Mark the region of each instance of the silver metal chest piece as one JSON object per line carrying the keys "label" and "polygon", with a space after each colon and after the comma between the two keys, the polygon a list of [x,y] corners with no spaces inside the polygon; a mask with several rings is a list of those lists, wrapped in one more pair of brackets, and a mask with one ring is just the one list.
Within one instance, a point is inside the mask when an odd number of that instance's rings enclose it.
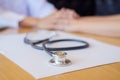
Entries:
{"label": "silver metal chest piece", "polygon": [[71,65],[71,61],[68,59],[66,59],[66,57],[67,53],[63,52],[54,52],[52,55],[53,59],[52,59],[48,62],[51,62],[49,63],[55,66],[66,66]]}

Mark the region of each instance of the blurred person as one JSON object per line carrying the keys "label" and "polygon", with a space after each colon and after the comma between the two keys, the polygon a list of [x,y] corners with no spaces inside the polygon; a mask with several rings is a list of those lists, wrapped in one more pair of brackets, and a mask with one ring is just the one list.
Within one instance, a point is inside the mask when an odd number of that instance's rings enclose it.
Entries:
{"label": "blurred person", "polygon": [[[120,14],[119,16],[120,12],[120,0],[47,0],[50,2],[55,5],[56,8],[58,9],[65,8],[67,9],[64,9],[64,14],[67,13],[65,14],[71,13],[71,11],[76,12],[77,15],[78,13],[80,17],[76,18],[70,19],[67,17],[67,18],[63,20],[61,18],[61,20],[59,19],[56,25],[55,29],[67,31],[72,32],[81,32],[93,34],[107,36],[116,37],[120,37]],[[70,15],[73,16],[73,14],[70,14],[69,16],[70,18]],[[65,15],[67,16],[69,15]]]}
{"label": "blurred person", "polygon": [[39,23],[41,21],[43,21],[43,18],[48,16],[53,13],[54,13],[55,9],[53,5],[50,3],[49,3],[45,0],[0,0],[0,26],[3,27],[9,26],[14,27],[18,27],[20,22],[20,25],[25,26],[36,26],[38,22]]}
{"label": "blurred person", "polygon": [[36,27],[37,26],[39,28],[44,28],[44,26],[47,26],[47,29],[51,29],[52,24],[54,23],[57,16],[58,16],[57,11],[53,5],[50,3],[46,1],[48,0],[0,0],[0,28],[9,27],[18,28],[16,27],[23,26],[28,26],[32,27],[32,26]]}

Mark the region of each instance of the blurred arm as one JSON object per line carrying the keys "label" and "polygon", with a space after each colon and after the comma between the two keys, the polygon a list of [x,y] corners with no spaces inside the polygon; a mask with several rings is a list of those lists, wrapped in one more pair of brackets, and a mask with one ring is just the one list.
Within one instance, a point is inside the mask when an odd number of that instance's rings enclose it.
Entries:
{"label": "blurred arm", "polygon": [[120,37],[120,15],[113,15],[115,16],[111,16],[97,17],[99,16],[93,17],[82,17],[78,19],[74,19],[69,21],[69,25],[65,25],[63,26],[63,30],[73,32],[80,32],[92,34],[107,36],[116,37]]}

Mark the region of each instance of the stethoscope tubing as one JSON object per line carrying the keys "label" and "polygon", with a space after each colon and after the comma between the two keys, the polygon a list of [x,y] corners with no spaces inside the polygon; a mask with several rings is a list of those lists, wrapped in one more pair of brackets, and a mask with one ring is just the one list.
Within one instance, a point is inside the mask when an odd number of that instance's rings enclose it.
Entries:
{"label": "stethoscope tubing", "polygon": [[[36,49],[43,50],[43,48],[42,47],[43,47],[45,47],[45,49],[47,49],[49,51],[65,51],[72,50],[83,49],[89,47],[89,44],[86,42],[81,40],[73,39],[60,39],[58,40],[54,40],[50,41],[48,40],[44,40],[43,43],[42,41],[40,41],[32,44],[32,47]],[[45,46],[48,44],[51,44],[59,42],[66,42],[64,41],[68,41],[77,42],[84,43],[84,45],[80,46],[82,45],[78,46],[69,47],[55,48],[49,48]],[[37,44],[41,44],[41,43],[42,42],[42,45],[43,46],[41,47],[37,46]]]}
{"label": "stethoscope tubing", "polygon": [[[39,50],[43,50],[47,52],[51,57],[53,52],[51,51],[68,51],[73,50],[84,49],[90,46],[89,45],[87,42],[86,42],[82,40],[74,39],[62,39],[54,40],[46,39],[34,42],[31,42],[29,39],[25,38],[24,37],[24,42],[31,45],[32,47]],[[78,46],[66,47],[61,47],[63,48],[59,47],[61,48],[51,48],[46,46],[46,45],[55,43],[60,42],[64,42],[68,41],[71,42],[69,41],[82,43],[85,45],[80,46],[82,45]],[[36,45],[41,44],[41,47]]]}

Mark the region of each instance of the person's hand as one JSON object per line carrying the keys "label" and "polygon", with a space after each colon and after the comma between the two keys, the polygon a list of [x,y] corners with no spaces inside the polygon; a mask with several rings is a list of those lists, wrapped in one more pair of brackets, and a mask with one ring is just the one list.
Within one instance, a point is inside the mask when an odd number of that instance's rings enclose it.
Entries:
{"label": "person's hand", "polygon": [[56,26],[56,30],[59,30],[67,32],[78,32],[80,27],[79,22],[79,20],[75,19],[70,19],[72,20],[67,19],[69,20],[66,20],[62,21],[64,20],[59,21],[57,25]]}
{"label": "person's hand", "polygon": [[54,13],[47,17],[41,19],[32,17],[27,17],[19,22],[19,26],[22,27],[34,27],[32,28],[36,30],[37,29],[43,29],[54,30],[58,29],[57,25],[60,25],[58,24],[63,25],[69,24],[68,23],[68,21],[72,19],[76,19],[80,17],[81,16],[77,16],[79,15],[74,11],[69,9],[62,8],[64,9],[62,9],[58,11],[59,10],[54,11]]}
{"label": "person's hand", "polygon": [[[73,10],[62,8],[64,9],[62,9],[58,11],[57,10],[51,15],[45,18],[43,18],[43,19],[38,21],[37,28],[41,29],[45,29],[54,30],[58,29],[58,25],[67,25],[69,20],[74,19],[75,19],[79,18],[78,14],[74,11]],[[59,26],[59,30],[63,27],[60,28]]]}
{"label": "person's hand", "polygon": [[47,29],[51,30],[54,29],[54,25],[56,22],[58,15],[59,17],[59,13],[60,12],[56,11],[55,12],[47,17],[43,18],[39,20],[38,21],[36,27],[39,29]]}
{"label": "person's hand", "polygon": [[77,19],[81,17],[74,11],[75,10],[63,8],[60,10],[63,15],[64,13],[63,17],[64,16],[69,19]]}
{"label": "person's hand", "polygon": [[59,11],[62,13],[62,17],[58,19],[56,23],[56,27],[54,27],[58,30],[66,31],[73,32],[75,31],[75,24],[77,27],[78,20],[80,17],[74,10],[68,9],[66,9],[64,8]]}

